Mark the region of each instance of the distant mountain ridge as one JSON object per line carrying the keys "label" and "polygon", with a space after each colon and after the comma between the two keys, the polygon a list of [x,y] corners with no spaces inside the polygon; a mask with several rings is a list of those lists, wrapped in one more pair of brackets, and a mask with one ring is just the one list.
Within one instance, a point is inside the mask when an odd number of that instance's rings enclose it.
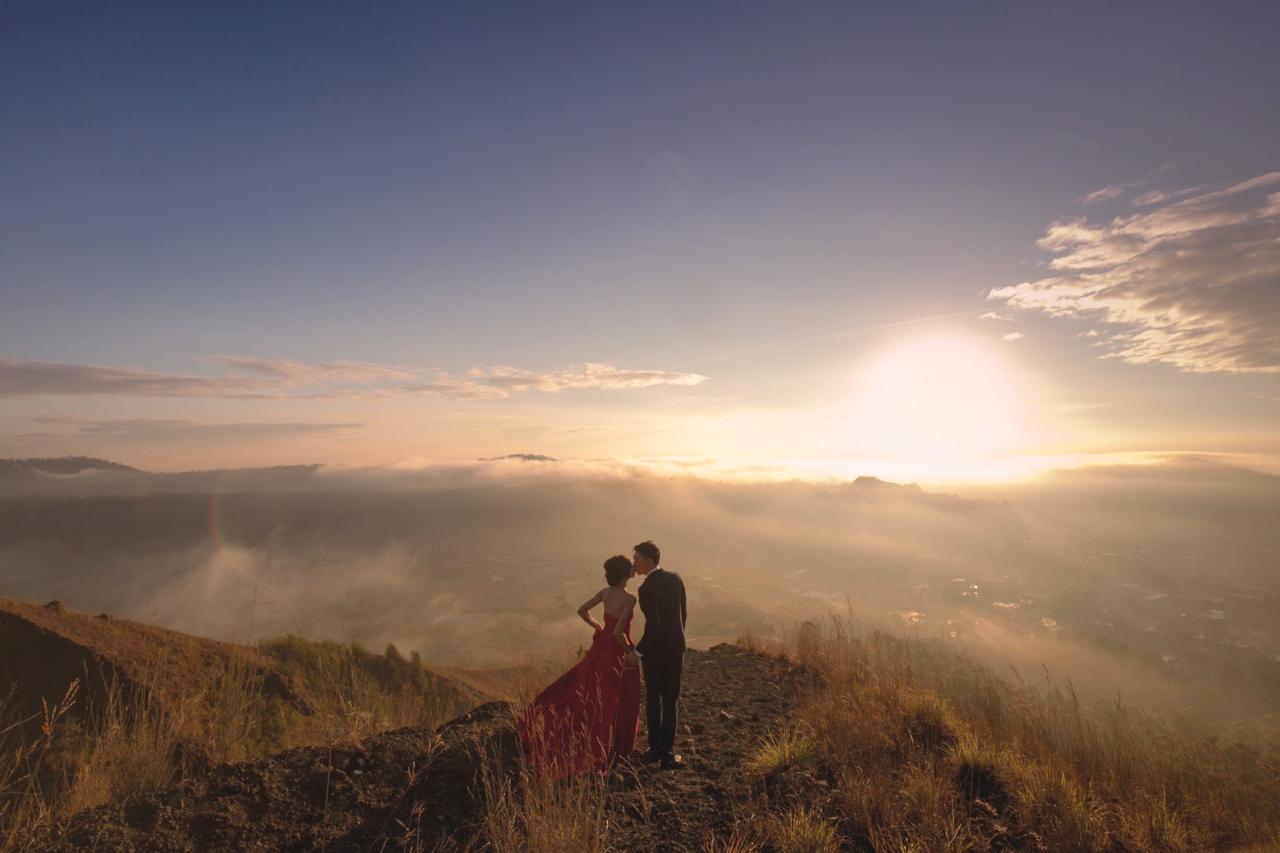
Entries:
{"label": "distant mountain ridge", "polygon": [[534,462],[554,462],[559,460],[554,457],[540,454],[522,452],[493,457],[480,457],[479,461],[511,461]]}
{"label": "distant mountain ridge", "polygon": [[0,459],[0,478],[19,477],[35,477],[43,474],[52,475],[73,475],[88,471],[107,471],[129,473],[144,473],[140,469],[103,459],[83,456],[57,457],[17,459]]}
{"label": "distant mountain ridge", "polygon": [[250,490],[293,490],[305,488],[312,484],[313,475],[324,466],[317,464],[287,465],[252,468],[213,469],[176,472],[152,472],[104,459],[84,456],[67,456],[52,458],[0,459],[0,494],[69,495],[96,495],[171,492],[199,493]]}

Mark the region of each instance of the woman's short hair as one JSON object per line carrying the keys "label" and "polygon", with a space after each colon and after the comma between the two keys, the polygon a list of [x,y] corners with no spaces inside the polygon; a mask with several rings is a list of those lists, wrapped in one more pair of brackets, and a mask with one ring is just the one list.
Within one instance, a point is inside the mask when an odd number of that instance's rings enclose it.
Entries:
{"label": "woman's short hair", "polygon": [[615,555],[606,560],[603,565],[607,584],[613,586],[631,576],[633,568],[631,560],[622,555]]}

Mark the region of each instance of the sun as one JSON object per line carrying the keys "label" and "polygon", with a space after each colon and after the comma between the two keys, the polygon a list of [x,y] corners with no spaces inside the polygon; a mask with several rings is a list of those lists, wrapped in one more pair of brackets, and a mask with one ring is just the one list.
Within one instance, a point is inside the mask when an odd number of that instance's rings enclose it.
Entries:
{"label": "sun", "polygon": [[858,373],[852,402],[853,440],[857,451],[895,464],[942,473],[960,469],[977,470],[1025,447],[1031,436],[1018,379],[1002,358],[979,341],[958,335],[940,335],[903,342],[874,356]]}

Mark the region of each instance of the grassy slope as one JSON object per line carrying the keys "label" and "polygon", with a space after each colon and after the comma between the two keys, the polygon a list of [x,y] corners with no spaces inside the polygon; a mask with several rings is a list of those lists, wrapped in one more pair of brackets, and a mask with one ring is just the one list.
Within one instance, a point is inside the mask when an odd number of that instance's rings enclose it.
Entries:
{"label": "grassy slope", "polygon": [[[698,849],[857,850],[992,849],[1047,850],[1227,850],[1280,843],[1280,747],[1266,740],[1210,740],[1119,704],[1083,707],[1071,690],[1009,683],[948,646],[880,631],[854,632],[836,618],[802,628],[787,646],[766,649],[807,673],[808,688],[783,690],[789,709],[761,714],[759,702],[777,674],[732,683],[729,655],[690,668],[687,723],[684,746],[693,761],[683,777],[645,771],[548,789],[529,777],[488,774],[477,841],[495,850],[564,850],[561,828],[573,827],[575,849],[626,849],[657,821],[667,821]],[[287,681],[324,724],[305,732],[318,743],[347,743],[380,729],[413,724],[420,733],[465,694],[444,691],[466,689],[391,649],[379,654],[353,647],[286,637],[243,652]],[[188,768],[147,764],[128,743],[149,743],[148,755],[172,746],[164,715],[147,712],[100,729],[81,765],[94,771],[61,803],[51,801],[26,824],[60,820],[76,808],[171,784]],[[513,673],[469,674],[473,686],[511,681]],[[436,791],[407,791],[429,807]],[[745,774],[745,786],[721,782]],[[126,780],[124,787],[100,784],[111,778]],[[306,727],[285,728],[285,741]]]}
{"label": "grassy slope", "polygon": [[393,647],[378,655],[359,646],[282,637],[250,647],[196,637],[123,619],[77,613],[61,607],[0,599],[0,682],[10,686],[0,697],[0,850],[13,841],[17,830],[138,791],[160,787],[221,762],[255,759],[289,747],[350,742],[379,731],[404,726],[434,726],[486,700],[482,691],[425,668],[414,654],[405,659]]}

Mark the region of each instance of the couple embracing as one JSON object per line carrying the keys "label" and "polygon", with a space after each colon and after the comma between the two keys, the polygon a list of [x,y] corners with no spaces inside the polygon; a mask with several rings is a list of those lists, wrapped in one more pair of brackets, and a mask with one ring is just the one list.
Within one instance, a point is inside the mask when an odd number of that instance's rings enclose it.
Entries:
{"label": "couple embracing", "polygon": [[[596,630],[586,657],[540,693],[521,714],[516,726],[525,755],[535,767],[559,777],[590,771],[604,772],[618,759],[628,757],[635,744],[639,725],[640,673],[643,669],[649,746],[647,758],[667,770],[680,766],[682,758],[674,752],[677,706],[685,647],[686,597],[684,585],[678,574],[660,568],[661,550],[649,540],[635,546],[631,560],[620,554],[603,563],[607,585],[577,609],[579,616]],[[644,633],[638,644],[631,643],[630,626],[637,600],[645,619]],[[627,591],[628,581],[636,574],[644,578],[635,597]],[[603,605],[605,623],[599,624],[590,614],[596,605]]]}

